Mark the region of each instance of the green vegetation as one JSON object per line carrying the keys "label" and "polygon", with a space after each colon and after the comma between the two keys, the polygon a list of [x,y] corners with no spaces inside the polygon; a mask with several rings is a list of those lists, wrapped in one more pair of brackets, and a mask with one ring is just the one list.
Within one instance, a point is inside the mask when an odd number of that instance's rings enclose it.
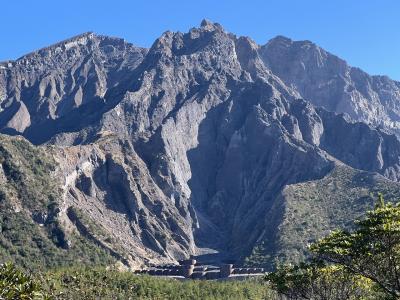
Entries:
{"label": "green vegetation", "polygon": [[33,299],[46,299],[46,294],[40,284],[36,281],[30,276],[25,274],[19,270],[15,268],[12,264],[4,264],[0,266],[0,299],[24,299],[28,300]]}
{"label": "green vegetation", "polygon": [[50,294],[58,299],[166,299],[271,299],[274,293],[262,282],[253,280],[240,282],[236,281],[224,282],[200,281],[179,281],[170,279],[135,275],[129,272],[121,272],[114,270],[107,270],[104,268],[87,268],[85,269],[66,269],[53,272],[47,273],[45,277],[45,288]]}
{"label": "green vegetation", "polygon": [[211,281],[181,281],[170,279],[135,275],[130,272],[121,272],[100,267],[86,268],[65,268],[40,274],[33,278],[22,273],[9,263],[0,267],[0,299],[105,299],[190,299],[275,299],[276,295],[266,284],[259,280],[215,282]]}
{"label": "green vegetation", "polygon": [[357,220],[352,231],[342,230],[335,230],[325,237],[319,240],[309,247],[316,261],[308,264],[302,263],[297,266],[282,266],[275,272],[268,274],[266,279],[271,283],[273,288],[290,299],[400,299],[400,204],[385,203],[381,193],[378,199],[378,203],[373,210],[368,211],[363,219]]}
{"label": "green vegetation", "polygon": [[46,148],[36,147],[20,137],[11,137],[0,135],[0,263],[13,260],[17,265],[30,269],[37,269],[49,267],[77,265],[83,263],[91,265],[107,265],[115,261],[107,251],[74,232],[66,233],[58,217],[59,209],[58,204],[61,197],[61,192],[58,188],[60,185],[55,177],[56,163]]}
{"label": "green vegetation", "polygon": [[267,222],[265,236],[256,246],[247,259],[248,265],[264,266],[272,268],[283,263],[298,263],[309,258],[310,254],[305,246],[313,243],[336,228],[352,229],[356,226],[352,221],[363,216],[365,211],[374,207],[375,195],[380,192],[388,199],[400,199],[400,185],[376,174],[353,169],[344,165],[337,165],[327,176],[321,179],[287,186],[282,193],[282,197],[275,203],[280,207],[273,207],[270,214],[266,218]]}
{"label": "green vegetation", "polygon": [[351,273],[342,266],[336,265],[331,265],[327,266],[320,262],[312,263],[301,263],[295,266],[287,265],[279,267],[277,271],[267,274],[266,280],[271,283],[271,288],[290,299],[338,300],[346,299],[351,300],[359,300],[357,299],[372,300],[385,299],[385,295],[371,280],[360,275],[356,275]]}
{"label": "green vegetation", "polygon": [[400,295],[400,204],[384,203],[382,194],[380,194],[378,204],[375,209],[367,212],[365,219],[356,222],[357,228],[352,233],[345,230],[336,230],[326,237],[311,246],[310,250],[321,258],[328,262],[340,265],[345,267],[353,273],[358,274],[370,279],[378,285],[387,293],[399,299]]}
{"label": "green vegetation", "polygon": [[34,146],[22,138],[1,136],[0,139],[0,161],[4,175],[7,180],[7,184],[3,184],[1,189],[4,195],[8,195],[14,201],[21,201],[20,205],[36,211],[46,210],[49,206],[54,205],[60,192],[57,187],[56,181],[51,175],[55,170],[55,161],[40,148]]}
{"label": "green vegetation", "polygon": [[32,269],[70,265],[76,265],[82,263],[91,265],[108,264],[114,261],[106,251],[80,236],[76,235],[70,237],[71,244],[68,249],[59,248],[47,230],[38,226],[28,219],[29,217],[21,213],[11,213],[7,216],[0,213],[0,223],[1,227],[0,242],[0,262],[12,261],[25,268]]}

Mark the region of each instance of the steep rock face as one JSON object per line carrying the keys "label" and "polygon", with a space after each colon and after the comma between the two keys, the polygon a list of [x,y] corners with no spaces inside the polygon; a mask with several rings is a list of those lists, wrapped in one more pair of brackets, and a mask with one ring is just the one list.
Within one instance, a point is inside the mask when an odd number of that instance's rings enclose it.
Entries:
{"label": "steep rock face", "polygon": [[333,55],[309,41],[293,41],[287,38],[280,36],[271,40],[260,49],[260,55],[267,67],[290,87],[298,91],[301,96],[316,105],[333,112],[348,114],[354,120],[377,126],[381,126],[391,132],[399,134],[400,122],[400,83],[389,79],[387,76],[371,76],[359,69],[350,66],[343,60]]}
{"label": "steep rock face", "polygon": [[191,228],[192,221],[185,212],[189,208],[177,205],[159,189],[152,179],[144,163],[137,155],[129,142],[120,140],[113,135],[104,135],[96,144],[61,148],[53,148],[53,153],[60,166],[59,173],[65,179],[63,187],[64,193],[64,211],[68,213],[71,208],[77,209],[89,219],[90,223],[97,224],[101,228],[102,235],[95,238],[107,248],[118,253],[130,264],[165,262],[184,257],[194,251],[194,246]]}
{"label": "steep rock face", "polygon": [[[29,55],[9,64],[1,64],[0,79],[3,110],[0,114],[0,126],[10,134],[21,133],[32,142],[47,144],[58,164],[58,173],[63,182],[62,212],[60,216],[66,223],[126,264],[134,264],[172,261],[186,256],[207,253],[211,248],[223,252],[226,256],[241,259],[253,252],[254,246],[264,247],[267,263],[273,263],[273,255],[293,258],[292,253],[284,254],[286,246],[304,250],[305,237],[296,239],[294,244],[278,242],[290,236],[291,230],[281,229],[292,216],[297,221],[305,216],[296,213],[296,198],[286,197],[289,188],[309,199],[303,185],[318,185],[316,195],[324,197],[324,189],[334,182],[339,186],[345,186],[337,169],[338,164],[357,174],[361,170],[377,172],[396,182],[400,178],[399,143],[396,136],[356,120],[378,124],[378,119],[389,120],[389,107],[394,114],[397,101],[394,81],[387,90],[375,86],[376,93],[392,99],[383,106],[383,99],[344,95],[340,88],[343,80],[357,86],[354,93],[358,95],[371,81],[355,81],[354,71],[342,61],[310,43],[295,43],[283,38],[278,38],[261,47],[246,37],[238,37],[226,32],[219,24],[203,21],[200,27],[185,33],[166,32],[147,50],[137,48],[118,39],[85,34]],[[340,223],[340,216],[329,214],[330,219],[313,238]],[[375,180],[369,180],[367,186],[361,181],[353,183],[355,191],[362,185],[365,191],[378,185]],[[338,202],[339,209],[353,218],[359,212]],[[390,192],[398,188],[398,183],[379,177]],[[332,201],[343,194],[343,189],[329,189]],[[88,224],[97,224],[98,234],[90,233]],[[351,118],[333,113],[346,112]],[[289,214],[284,208],[292,205]]]}
{"label": "steep rock face", "polygon": [[389,134],[379,129],[374,129],[363,123],[349,123],[343,115],[339,115],[319,109],[319,113],[322,117],[324,129],[320,147],[336,158],[355,168],[370,171],[377,172],[394,181],[399,181],[400,169],[400,143],[394,134]]}
{"label": "steep rock face", "polygon": [[[57,131],[68,130],[67,128],[72,126],[74,116],[84,113],[88,114],[104,106],[104,97],[108,90],[120,82],[127,71],[132,70],[138,65],[145,54],[147,50],[135,47],[121,39],[95,35],[91,33],[86,33],[32,53],[22,57],[15,61],[8,61],[0,65],[0,105],[1,109],[0,122],[3,132],[18,133],[23,133],[33,141],[42,142]],[[43,128],[47,128],[45,133],[39,133]],[[14,118],[18,117],[18,123]]]}

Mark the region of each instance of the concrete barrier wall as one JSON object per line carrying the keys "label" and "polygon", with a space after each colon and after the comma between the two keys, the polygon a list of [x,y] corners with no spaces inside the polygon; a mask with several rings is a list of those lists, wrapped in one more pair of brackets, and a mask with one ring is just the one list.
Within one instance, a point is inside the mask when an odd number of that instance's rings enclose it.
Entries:
{"label": "concrete barrier wall", "polygon": [[197,260],[191,259],[189,260],[180,261],[180,265],[155,266],[151,269],[147,270],[136,270],[134,274],[147,274],[153,276],[178,276],[186,278],[197,279],[205,279],[210,280],[221,279],[230,277],[245,276],[257,275],[258,276],[262,275],[266,271],[262,268],[249,268],[235,267],[231,264],[224,264],[219,267],[195,265]]}

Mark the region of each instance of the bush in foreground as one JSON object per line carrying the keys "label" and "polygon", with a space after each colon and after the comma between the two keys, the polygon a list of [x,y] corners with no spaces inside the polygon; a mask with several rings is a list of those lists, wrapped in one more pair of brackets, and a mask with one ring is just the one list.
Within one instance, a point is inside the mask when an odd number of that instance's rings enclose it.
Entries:
{"label": "bush in foreground", "polygon": [[266,279],[271,283],[271,287],[285,297],[292,300],[302,299],[325,300],[355,300],[364,299],[373,300],[384,299],[385,295],[371,280],[359,275],[355,275],[349,272],[343,266],[332,265],[326,266],[320,263],[303,263],[296,266],[292,266],[288,265],[280,267],[277,271],[267,274]]}
{"label": "bush in foreground", "polygon": [[0,299],[21,299],[25,300],[36,299],[48,299],[43,292],[41,285],[30,276],[25,274],[21,271],[17,269],[12,263],[8,263],[0,265]]}

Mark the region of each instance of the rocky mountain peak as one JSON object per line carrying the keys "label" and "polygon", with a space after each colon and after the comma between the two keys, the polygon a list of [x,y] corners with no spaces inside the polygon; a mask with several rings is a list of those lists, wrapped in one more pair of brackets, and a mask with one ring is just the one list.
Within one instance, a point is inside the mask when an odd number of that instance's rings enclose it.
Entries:
{"label": "rocky mountain peak", "polygon": [[222,26],[218,23],[213,22],[207,19],[203,19],[201,22],[200,27],[205,30],[211,31],[220,30],[220,31],[224,30]]}
{"label": "rocky mountain peak", "polygon": [[161,37],[156,40],[150,49],[150,53],[163,53],[169,55],[173,52],[177,55],[186,55],[207,48],[214,47],[218,47],[218,44],[224,43],[231,38],[224,30],[220,24],[212,22],[208,20],[203,20],[200,27],[191,28],[188,33],[175,32],[167,31],[161,35]]}
{"label": "rocky mountain peak", "polygon": [[293,42],[293,40],[287,37],[282,35],[279,35],[269,40],[265,46],[267,46],[269,44],[274,44],[291,45]]}
{"label": "rocky mountain peak", "polygon": [[400,136],[400,132],[399,85],[394,81],[382,76],[371,76],[360,69],[348,65],[346,61],[328,52],[310,41],[294,41],[281,37],[276,37],[262,47],[260,54],[266,66],[289,86],[299,92],[302,97],[307,99],[317,106],[321,106],[330,111],[347,114],[355,121],[361,121],[374,126],[380,126]]}

